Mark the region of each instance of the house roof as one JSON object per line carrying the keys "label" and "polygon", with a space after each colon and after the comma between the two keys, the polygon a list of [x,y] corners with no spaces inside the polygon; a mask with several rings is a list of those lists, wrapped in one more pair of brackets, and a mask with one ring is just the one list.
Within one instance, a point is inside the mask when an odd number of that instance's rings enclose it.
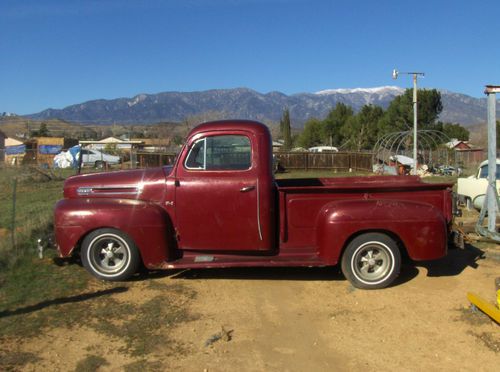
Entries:
{"label": "house roof", "polygon": [[11,146],[16,146],[21,145],[24,143],[13,138],[7,137],[5,140],[5,145],[6,147]]}
{"label": "house roof", "polygon": [[106,138],[105,138],[96,142],[97,143],[121,143],[126,142],[122,140],[115,137],[108,137]]}
{"label": "house roof", "polygon": [[452,139],[450,142],[446,143],[446,146],[451,149],[458,147],[462,145],[462,147],[464,146],[468,148],[472,148],[471,147],[468,141],[464,141],[456,139]]}

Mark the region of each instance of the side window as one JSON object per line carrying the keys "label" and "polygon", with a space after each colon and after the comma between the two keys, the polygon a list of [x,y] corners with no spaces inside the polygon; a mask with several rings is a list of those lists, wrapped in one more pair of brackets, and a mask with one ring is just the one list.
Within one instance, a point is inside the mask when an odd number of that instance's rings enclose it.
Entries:
{"label": "side window", "polygon": [[[488,165],[486,165],[480,168],[479,178],[487,178],[488,176]],[[496,167],[496,179],[499,180],[500,178],[500,164],[497,164]]]}
{"label": "side window", "polygon": [[185,161],[185,166],[187,169],[208,170],[245,170],[251,168],[251,147],[249,138],[242,135],[223,135],[207,137],[199,140],[194,143]]}

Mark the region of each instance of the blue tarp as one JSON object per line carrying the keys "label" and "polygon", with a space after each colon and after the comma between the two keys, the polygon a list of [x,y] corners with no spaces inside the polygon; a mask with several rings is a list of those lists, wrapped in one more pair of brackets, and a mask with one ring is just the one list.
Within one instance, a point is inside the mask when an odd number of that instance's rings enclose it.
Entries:
{"label": "blue tarp", "polygon": [[81,147],[80,145],[76,145],[67,150],[72,156],[73,159],[72,166],[76,168],[78,166],[78,162],[81,152]]}
{"label": "blue tarp", "polygon": [[8,146],[4,149],[6,149],[6,155],[16,155],[25,153],[26,150],[26,146],[24,145],[17,145],[13,146]]}
{"label": "blue tarp", "polygon": [[61,151],[63,146],[61,145],[42,145],[38,146],[38,152],[41,154],[53,154],[53,155],[57,154]]}

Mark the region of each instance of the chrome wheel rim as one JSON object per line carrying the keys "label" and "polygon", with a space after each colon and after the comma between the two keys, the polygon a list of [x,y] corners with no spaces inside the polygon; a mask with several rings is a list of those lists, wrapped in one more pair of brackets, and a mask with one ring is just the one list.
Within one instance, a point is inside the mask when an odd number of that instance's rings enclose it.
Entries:
{"label": "chrome wheel rim", "polygon": [[96,238],[91,242],[88,256],[90,264],[99,272],[106,275],[110,275],[118,273],[124,270],[128,264],[130,255],[130,251],[127,243],[117,235],[111,234],[103,235]]}
{"label": "chrome wheel rim", "polygon": [[380,242],[367,242],[357,248],[353,256],[352,262],[352,270],[353,272],[359,280],[366,284],[377,284],[383,281],[393,271],[394,265],[394,257],[390,249],[384,244]]}

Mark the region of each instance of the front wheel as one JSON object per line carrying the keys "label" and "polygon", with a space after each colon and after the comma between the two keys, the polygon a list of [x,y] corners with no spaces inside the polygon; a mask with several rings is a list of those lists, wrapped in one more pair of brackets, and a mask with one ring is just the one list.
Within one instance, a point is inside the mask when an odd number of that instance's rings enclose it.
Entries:
{"label": "front wheel", "polygon": [[87,235],[82,242],[81,253],[82,264],[90,273],[99,279],[111,281],[118,281],[127,279],[137,271],[140,263],[140,258],[138,250],[134,243],[126,234],[119,230],[108,228],[103,228],[94,231]]}
{"label": "front wheel", "polygon": [[343,274],[351,283],[355,287],[363,289],[377,289],[384,288],[391,284],[399,275],[401,264],[401,254],[395,241],[387,235],[380,233],[366,233],[355,238],[350,242],[346,248],[342,257],[341,265]]}

